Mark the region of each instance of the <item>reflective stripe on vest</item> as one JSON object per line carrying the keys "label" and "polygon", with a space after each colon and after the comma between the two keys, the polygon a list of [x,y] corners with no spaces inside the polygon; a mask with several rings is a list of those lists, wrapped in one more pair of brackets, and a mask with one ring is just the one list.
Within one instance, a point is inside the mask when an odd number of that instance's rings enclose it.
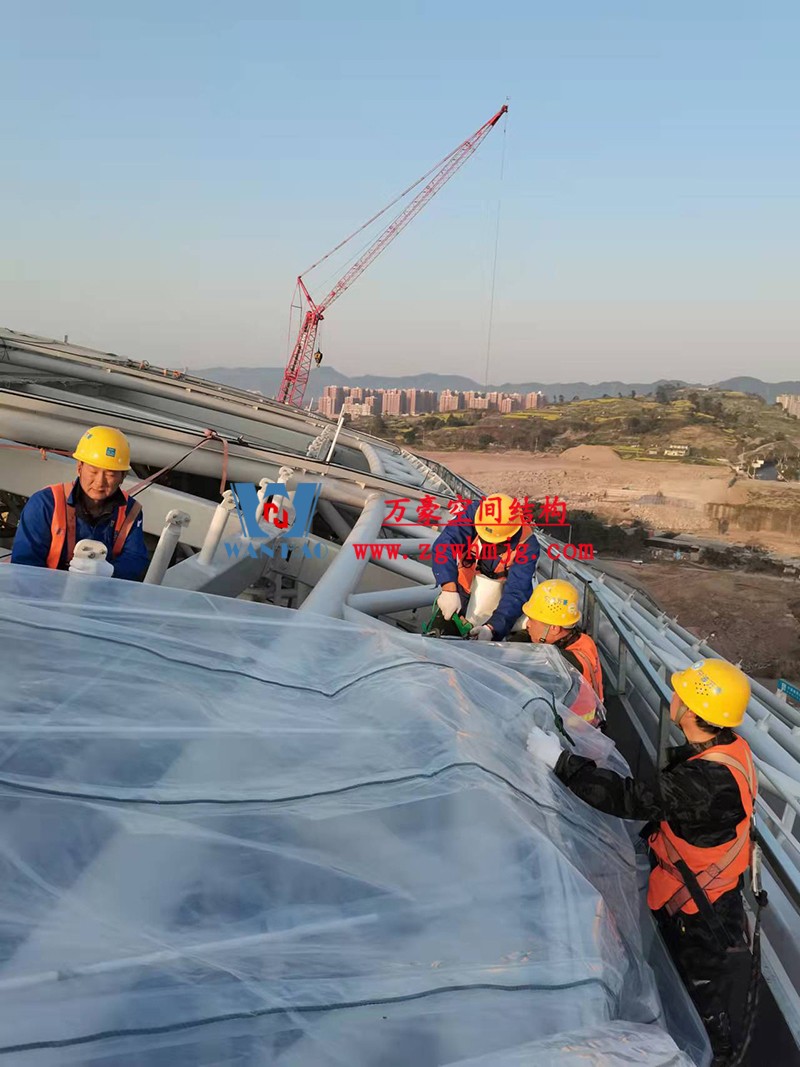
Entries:
{"label": "reflective stripe on vest", "polygon": [[581,634],[574,642],[568,645],[563,649],[574,655],[582,665],[582,674],[591,687],[598,698],[602,702],[603,696],[602,670],[596,645],[592,638],[586,634]]}
{"label": "reflective stripe on vest", "polygon": [[665,907],[670,916],[681,910],[694,915],[699,910],[676,864],[682,860],[695,875],[698,884],[711,902],[737,886],[740,876],[747,870],[751,860],[750,842],[753,807],[757,789],[757,782],[749,745],[739,736],[729,745],[717,746],[690,758],[687,762],[700,759],[725,765],[731,770],[737,783],[745,816],[737,825],[733,839],[720,845],[704,848],[692,845],[676,835],[665,819],[648,841],[658,863],[651,873],[648,889],[648,906],[655,911]]}
{"label": "reflective stripe on vest", "polygon": [[[520,539],[514,549],[504,548],[500,554],[500,544],[496,545],[500,560],[491,577],[496,580],[504,580],[507,576],[509,570],[514,561],[516,550],[529,539],[534,530],[529,526],[522,526]],[[479,559],[465,552],[459,560],[457,583],[468,595],[471,591],[472,584]],[[482,546],[480,552],[484,551]]]}
{"label": "reflective stripe on vest", "polygon": [[[75,508],[66,501],[74,488],[74,483],[62,483],[49,486],[54,498],[54,510],[51,522],[51,541],[46,563],[49,569],[59,569],[63,550],[66,544],[66,567],[73,557],[76,540],[76,523]],[[126,492],[122,491],[126,502],[117,508],[114,525],[115,537],[111,554],[112,558],[118,557],[122,550],[128,535],[141,511],[141,504],[136,500],[128,513],[127,505],[129,498]]]}
{"label": "reflective stripe on vest", "polygon": [[54,508],[51,524],[51,540],[46,565],[49,569],[59,569],[61,557],[65,542],[67,547],[66,563],[71,560],[74,550],[76,536],[75,531],[75,509],[67,505],[67,498],[73,489],[73,483],[62,483],[49,486],[54,498]]}

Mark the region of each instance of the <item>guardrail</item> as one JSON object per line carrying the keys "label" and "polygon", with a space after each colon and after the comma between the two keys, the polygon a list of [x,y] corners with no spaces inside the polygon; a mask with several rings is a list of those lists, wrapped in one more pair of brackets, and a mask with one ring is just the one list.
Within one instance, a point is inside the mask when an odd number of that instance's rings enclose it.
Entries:
{"label": "guardrail", "polygon": [[[667,677],[675,668],[703,657],[723,658],[700,639],[689,633],[626,584],[586,565],[561,558],[552,561],[543,550],[539,565],[543,577],[568,577],[582,590],[585,626],[597,642],[610,693],[620,700],[647,760],[663,768],[668,745],[681,737],[668,715],[671,691]],[[764,856],[764,883],[771,901],[763,916],[764,976],[795,1040],[800,1045],[800,828],[800,763],[791,750],[800,739],[800,729],[794,720],[794,711],[757,683],[752,683],[752,695],[746,723],[741,730],[753,748],[760,786],[756,806],[756,834]],[[545,548],[553,540],[537,530],[537,536]],[[780,730],[782,739],[773,736]]]}

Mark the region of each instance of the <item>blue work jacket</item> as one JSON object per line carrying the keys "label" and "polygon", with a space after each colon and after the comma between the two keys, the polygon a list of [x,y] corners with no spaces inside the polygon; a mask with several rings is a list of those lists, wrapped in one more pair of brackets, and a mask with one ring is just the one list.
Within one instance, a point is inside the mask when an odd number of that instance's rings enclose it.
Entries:
{"label": "blue work jacket", "polygon": [[[512,560],[497,609],[487,622],[494,631],[495,639],[500,640],[508,634],[522,613],[522,606],[531,596],[534,576],[540,552],[540,544],[532,533],[524,545],[527,550],[527,562],[516,562]],[[434,543],[431,552],[433,574],[438,585],[458,581],[459,557],[453,549],[447,552],[442,562],[436,562],[436,547],[442,545],[457,545],[467,547],[477,537],[474,519],[481,502],[477,499],[459,515],[448,523]],[[506,548],[505,544],[498,546],[497,560],[481,559],[478,565],[479,571],[491,577],[503,558]],[[509,540],[512,552],[516,549],[522,534],[521,530]]]}
{"label": "blue work jacket", "polygon": [[[148,564],[148,555],[144,540],[142,514],[137,517],[118,557],[112,558],[112,550],[115,538],[114,526],[117,510],[124,502],[123,493],[118,489],[109,500],[109,512],[93,523],[80,506],[76,507],[76,543],[84,538],[102,542],[108,550],[107,559],[114,567],[114,577],[131,580],[139,579]],[[33,494],[24,507],[12,547],[11,562],[31,566],[46,567],[51,543],[51,531],[55,502],[51,489],[47,487]],[[67,506],[76,506],[76,494],[82,493],[77,478],[67,499]],[[69,565],[65,543],[58,569],[67,570]],[[133,507],[135,500],[129,497],[127,504],[127,513]]]}

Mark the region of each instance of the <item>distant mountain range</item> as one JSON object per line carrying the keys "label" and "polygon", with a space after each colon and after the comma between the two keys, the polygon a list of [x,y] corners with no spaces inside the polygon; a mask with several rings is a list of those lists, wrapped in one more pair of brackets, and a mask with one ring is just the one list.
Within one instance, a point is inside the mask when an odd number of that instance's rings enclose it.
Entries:
{"label": "distant mountain range", "polygon": [[[399,377],[376,375],[347,376],[330,367],[322,367],[313,370],[306,394],[306,403],[320,397],[325,386],[334,385],[380,389],[397,388],[401,389],[416,388],[441,392],[448,389],[456,391],[484,391],[484,386],[467,377],[457,375],[423,374]],[[669,383],[684,387],[704,388],[708,386],[671,379],[660,379],[650,383],[638,382],[606,381],[595,384],[583,382],[544,383],[535,381],[521,382],[505,382],[487,387],[492,391],[527,393],[540,391],[550,399],[562,395],[569,401],[576,396],[582,399],[600,398],[604,395],[629,394],[633,389],[638,394],[653,393],[659,385]],[[269,397],[274,397],[280,386],[283,375],[283,367],[209,367],[196,372],[201,376],[240,388],[257,390]],[[771,403],[782,393],[800,394],[800,380],[769,383],[753,377],[735,377],[713,384],[712,388],[754,393]]]}

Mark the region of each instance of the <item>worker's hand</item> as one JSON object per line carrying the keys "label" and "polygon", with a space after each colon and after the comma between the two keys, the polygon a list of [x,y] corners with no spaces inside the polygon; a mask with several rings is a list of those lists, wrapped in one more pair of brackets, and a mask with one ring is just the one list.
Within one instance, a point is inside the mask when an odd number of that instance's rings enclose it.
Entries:
{"label": "worker's hand", "polygon": [[534,724],[527,738],[527,750],[535,757],[541,760],[550,768],[554,770],[562,752],[562,748],[558,736],[553,733],[544,731]]}
{"label": "worker's hand", "polygon": [[445,620],[450,620],[453,614],[461,610],[461,598],[459,592],[452,592],[444,591],[438,596],[437,603]]}
{"label": "worker's hand", "polygon": [[469,633],[469,638],[473,640],[485,641],[489,641],[493,640],[494,634],[493,630],[488,625],[484,625],[476,629],[474,629]]}

